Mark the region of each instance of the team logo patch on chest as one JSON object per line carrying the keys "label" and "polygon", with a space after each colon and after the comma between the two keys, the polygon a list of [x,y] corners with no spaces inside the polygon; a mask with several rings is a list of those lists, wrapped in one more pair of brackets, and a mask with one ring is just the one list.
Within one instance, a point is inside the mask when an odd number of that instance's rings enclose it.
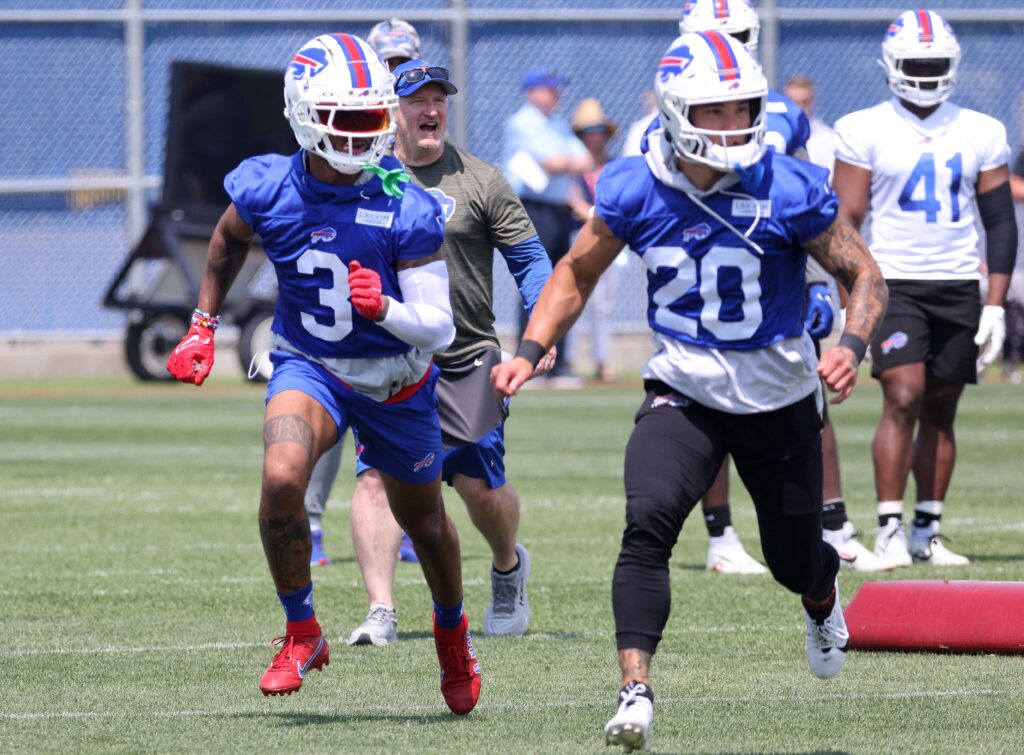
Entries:
{"label": "team logo patch on chest", "polygon": [[732,215],[736,217],[770,217],[772,213],[772,204],[770,199],[760,200],[734,199],[732,203]]}
{"label": "team logo patch on chest", "polygon": [[331,227],[329,227],[311,232],[311,243],[324,242],[328,242],[332,241],[336,238],[337,234],[335,229]]}
{"label": "team logo patch on chest", "polygon": [[700,223],[698,225],[684,229],[683,234],[683,242],[685,243],[697,240],[702,240],[711,235],[711,226],[707,223]]}
{"label": "team logo patch on chest", "polygon": [[427,188],[427,193],[431,195],[440,206],[443,212],[445,222],[450,221],[455,212],[457,201],[453,198],[448,196],[441,190],[437,188]]}
{"label": "team logo patch on chest", "polygon": [[384,228],[390,228],[392,225],[394,214],[393,212],[379,211],[369,210],[365,208],[359,208],[356,213],[355,222],[360,224]]}

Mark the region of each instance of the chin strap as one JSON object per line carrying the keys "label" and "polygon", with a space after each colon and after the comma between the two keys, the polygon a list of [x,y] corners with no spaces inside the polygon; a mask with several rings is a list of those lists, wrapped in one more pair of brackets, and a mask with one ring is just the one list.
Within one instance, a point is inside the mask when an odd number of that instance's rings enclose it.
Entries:
{"label": "chin strap", "polygon": [[383,186],[383,191],[386,195],[397,198],[402,198],[404,191],[400,184],[410,182],[412,178],[401,168],[388,170],[374,163],[366,163],[362,169],[380,178]]}

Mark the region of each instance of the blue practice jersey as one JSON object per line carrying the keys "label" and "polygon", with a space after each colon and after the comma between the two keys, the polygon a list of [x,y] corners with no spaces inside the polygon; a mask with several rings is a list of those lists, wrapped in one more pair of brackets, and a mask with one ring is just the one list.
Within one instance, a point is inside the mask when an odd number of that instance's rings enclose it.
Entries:
{"label": "blue practice jersey", "polygon": [[[337,185],[320,182],[306,171],[302,150],[291,156],[265,155],[245,160],[225,178],[224,185],[241,218],[260,235],[265,250],[276,271],[279,290],[272,330],[303,352],[315,358],[369,358],[407,353],[412,347],[369,320],[354,313],[348,287],[348,263],[354,260],[380,273],[383,293],[402,302],[396,269],[398,260],[413,260],[435,253],[443,242],[443,211],[432,197],[415,184],[405,184],[403,198],[386,196],[378,176],[358,185]],[[384,157],[380,166],[390,169],[402,167],[393,157]]]}
{"label": "blue practice jersey", "polygon": [[798,150],[805,149],[810,135],[810,126],[808,118],[801,108],[785,95],[773,89],[769,89],[767,100],[766,127],[765,144],[778,152],[783,152],[788,155],[794,155]]}
{"label": "blue practice jersey", "polygon": [[741,232],[746,232],[760,211],[760,217],[749,237],[765,254],[759,253],[680,190],[667,186],[654,177],[644,157],[621,158],[606,165],[597,185],[596,214],[645,261],[648,272],[648,323],[653,330],[685,343],[706,348],[744,350],[759,349],[780,340],[802,336],[806,254],[800,246],[826,231],[836,219],[838,200],[828,184],[828,171],[798,159],[768,153],[764,159],[772,178],[751,195],[738,185],[700,198],[703,203]]}

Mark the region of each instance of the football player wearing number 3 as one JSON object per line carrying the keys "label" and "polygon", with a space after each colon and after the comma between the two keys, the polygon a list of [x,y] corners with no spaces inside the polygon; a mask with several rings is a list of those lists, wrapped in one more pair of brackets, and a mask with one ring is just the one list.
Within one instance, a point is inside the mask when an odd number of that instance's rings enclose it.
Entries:
{"label": "football player wearing number 3", "polygon": [[435,390],[438,372],[431,355],[447,347],[455,336],[446,265],[438,251],[443,239],[443,211],[427,192],[410,184],[396,159],[384,156],[395,128],[396,97],[391,73],[365,41],[348,34],[326,34],[311,40],[294,55],[284,74],[285,112],[301,149],[292,156],[268,155],[247,159],[224,179],[231,202],[212,235],[194,325],[169,359],[168,370],[179,380],[201,385],[212,366],[216,316],[257,232],[275,269],[279,291],[273,326],[272,376],[268,385],[263,431],[265,445],[259,525],[268,565],[287,620],[285,636],[274,642],[283,646],[258,683],[264,695],[288,695],[300,688],[307,671],[329,664],[329,649],[314,611],[310,565],[311,535],[303,498],[313,465],[352,424],[364,445],[363,458],[380,472],[394,516],[414,541],[434,603],[434,637],[442,672],[441,691],[451,711],[465,715],[477,704],[481,676],[464,611],[459,538],[442,502],[440,473],[443,453]]}
{"label": "football player wearing number 3", "polygon": [[[879,105],[847,115],[836,122],[836,166],[833,183],[840,200],[840,215],[857,229],[870,217],[871,250],[890,288],[891,297],[885,318],[871,347],[872,375],[882,382],[884,411],[872,442],[879,524],[875,553],[897,567],[916,561],[939,566],[967,565],[969,559],[948,549],[939,538],[939,524],[955,461],[954,420],[962,391],[1000,353],[1005,335],[1003,308],[1016,255],[1017,233],[1007,165],[1009,156],[1005,127],[995,119],[949,102],[956,80],[961,50],[951,27],[935,11],[906,11],[889,26],[882,45],[882,61],[893,97]],[[985,228],[988,278],[987,302],[982,306],[979,291],[979,238],[976,228],[976,212]],[[916,483],[915,514],[908,539],[902,520],[904,492],[911,469]]]}
{"label": "football player wearing number 3", "polygon": [[[648,272],[648,319],[658,349],[643,369],[646,391],[625,456],[626,527],[613,577],[612,596],[621,679],[618,711],[604,728],[605,742],[633,749],[648,744],[654,721],[649,667],[671,612],[669,558],[685,520],[712,482],[726,454],[730,454],[755,504],[764,556],[775,580],[803,598],[808,662],[814,675],[829,679],[844,664],[848,635],[837,590],[838,554],[822,537],[821,377],[840,403],[854,390],[857,366],[883,315],[887,298],[885,282],[859,235],[837,216],[837,199],[828,185],[826,169],[764,149],[767,82],[760,66],[738,40],[717,32],[698,32],[677,37],[659,63],[654,86],[662,127],[650,133],[648,154],[611,161],[598,180],[594,212],[540,294],[516,357],[491,370],[498,393],[512,396],[532,374],[534,366],[580,314],[599,277],[626,244],[645,261]],[[803,319],[806,259],[809,253],[850,291],[845,331],[818,362]]]}

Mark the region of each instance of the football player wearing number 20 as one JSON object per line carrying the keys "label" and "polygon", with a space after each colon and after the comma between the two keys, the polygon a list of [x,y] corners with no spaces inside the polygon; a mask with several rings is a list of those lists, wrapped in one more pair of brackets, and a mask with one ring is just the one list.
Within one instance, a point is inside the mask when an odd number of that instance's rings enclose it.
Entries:
{"label": "football player wearing number 20", "polygon": [[[647,394],[638,412],[625,457],[626,525],[613,577],[612,594],[621,681],[617,713],[604,727],[605,742],[633,749],[647,745],[654,725],[650,666],[670,613],[669,557],[685,520],[710,485],[727,453],[754,500],[765,558],[775,580],[802,598],[806,627],[806,653],[812,672],[823,679],[837,675],[845,660],[848,635],[837,590],[838,554],[822,537],[821,379],[835,394],[833,404],[846,399],[855,386],[858,364],[882,317],[888,299],[884,280],[859,235],[837,215],[837,202],[824,169],[764,148],[767,82],[759,64],[737,39],[717,32],[699,32],[678,37],[660,61],[654,84],[662,127],[650,133],[648,153],[610,162],[599,179],[594,213],[542,291],[515,358],[491,370],[498,393],[511,396],[524,384],[541,358],[577,318],[599,277],[626,244],[643,259],[648,270],[648,319],[658,349],[642,370]],[[808,253],[850,290],[846,327],[837,344],[817,358],[802,315]]]}
{"label": "football player wearing number 20", "polygon": [[[871,224],[871,250],[889,286],[891,299],[882,325],[871,347],[872,375],[881,381],[884,409],[872,443],[879,524],[875,553],[895,566],[908,566],[914,561],[939,566],[965,565],[969,559],[947,548],[939,537],[939,524],[955,461],[954,417],[965,385],[977,383],[978,372],[997,358],[1005,338],[1004,305],[1016,256],[1017,232],[1007,164],[1009,156],[1005,127],[993,118],[951,103],[961,51],[952,29],[935,11],[906,11],[889,26],[882,44],[882,63],[893,97],[879,105],[844,116],[836,124],[836,167],[833,185],[840,198],[841,216],[857,229],[868,216]],[[976,219],[979,215],[986,232],[987,300],[983,307],[979,290],[980,255]],[[902,520],[904,491],[911,470],[916,483],[915,512],[908,539]]]}
{"label": "football player wearing number 20", "polygon": [[170,357],[167,368],[179,380],[200,385],[212,368],[216,316],[257,232],[275,269],[279,291],[272,331],[272,376],[268,384],[263,431],[265,449],[259,515],[260,533],[271,574],[286,617],[285,636],[274,642],[282,646],[258,684],[264,695],[288,695],[300,688],[307,672],[329,664],[329,649],[314,611],[310,566],[311,534],[303,497],[313,466],[351,425],[359,431],[365,459],[379,470],[395,518],[414,541],[434,604],[434,637],[442,672],[441,691],[451,711],[465,715],[475,706],[480,692],[480,672],[464,612],[459,539],[442,501],[440,476],[443,453],[435,390],[438,372],[431,355],[447,347],[455,336],[446,265],[438,251],[443,239],[443,213],[437,202],[419,187],[400,185],[409,180],[396,159],[384,155],[393,136],[398,102],[391,73],[367,42],[349,34],[326,34],[309,41],[293,56],[284,73],[285,112],[301,149],[291,156],[267,155],[247,159],[224,179],[231,202],[213,232],[192,329]]}

